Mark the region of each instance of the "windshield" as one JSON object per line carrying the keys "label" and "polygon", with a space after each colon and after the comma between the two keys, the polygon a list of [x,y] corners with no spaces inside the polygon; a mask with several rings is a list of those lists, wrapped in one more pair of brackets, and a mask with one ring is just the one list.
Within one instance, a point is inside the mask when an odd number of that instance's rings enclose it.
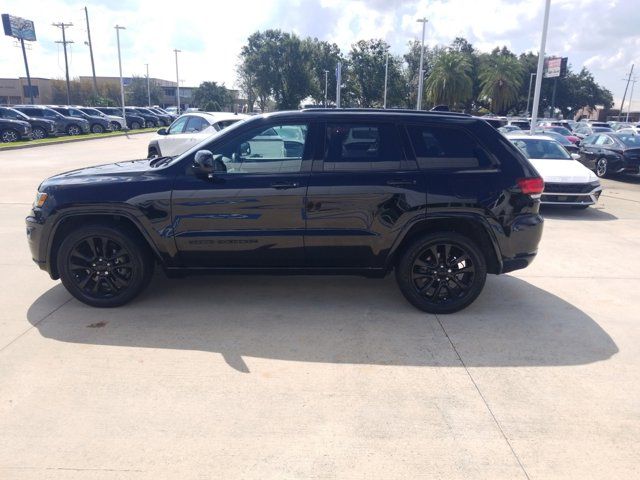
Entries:
{"label": "windshield", "polygon": [[636,148],[640,147],[640,136],[632,133],[620,133],[614,136],[626,146],[629,147]]}
{"label": "windshield", "polygon": [[548,127],[549,129],[550,130],[561,135],[566,135],[564,136],[572,135],[572,133],[566,128],[559,126],[554,126],[552,127]]}
{"label": "windshield", "polygon": [[572,145],[572,142],[570,141],[564,136],[560,134],[553,131],[543,131],[544,135],[548,136],[562,145]]}
{"label": "windshield", "polygon": [[527,158],[532,159],[572,160],[572,158],[564,148],[554,140],[540,139],[535,139],[512,139],[513,144],[521,150]]}

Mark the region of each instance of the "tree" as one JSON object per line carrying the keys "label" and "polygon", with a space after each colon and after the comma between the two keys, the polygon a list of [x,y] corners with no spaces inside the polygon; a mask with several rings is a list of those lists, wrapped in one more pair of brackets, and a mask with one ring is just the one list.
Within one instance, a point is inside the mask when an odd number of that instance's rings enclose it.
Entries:
{"label": "tree", "polygon": [[[128,105],[141,106],[146,106],[148,103],[148,94],[147,81],[146,77],[142,77],[134,76],[129,84],[125,88],[125,101]],[[149,86],[150,100],[152,105],[159,104],[163,95],[162,89],[154,81],[150,81]]]}
{"label": "tree", "polygon": [[480,95],[490,100],[491,111],[500,115],[506,114],[508,109],[517,102],[519,89],[522,83],[522,67],[517,58],[513,54],[497,53],[494,51],[486,60],[482,66],[479,77],[481,82],[481,90]]}
{"label": "tree", "polygon": [[472,97],[473,85],[470,75],[471,65],[465,56],[459,52],[447,50],[440,53],[436,58],[430,74],[427,78],[425,84],[425,91],[427,99],[434,104],[445,104],[452,108],[468,100]]}
{"label": "tree", "polygon": [[324,104],[325,94],[325,71],[327,71],[327,99],[335,98],[336,86],[336,79],[335,72],[338,62],[344,61],[339,47],[334,42],[333,44],[313,38],[306,40],[307,46],[311,52],[311,65],[313,70],[312,74],[310,95],[314,100],[316,104]]}
{"label": "tree", "polygon": [[237,85],[240,90],[245,96],[247,100],[247,112],[250,113],[254,111],[254,106],[256,99],[255,85],[253,83],[252,73],[248,71],[246,66],[241,59],[239,64],[237,67]]}
{"label": "tree", "polygon": [[232,93],[226,88],[224,84],[220,85],[213,81],[205,81],[200,84],[193,94],[193,103],[198,107],[203,108],[207,111],[228,111],[233,109],[233,101],[234,99]]}

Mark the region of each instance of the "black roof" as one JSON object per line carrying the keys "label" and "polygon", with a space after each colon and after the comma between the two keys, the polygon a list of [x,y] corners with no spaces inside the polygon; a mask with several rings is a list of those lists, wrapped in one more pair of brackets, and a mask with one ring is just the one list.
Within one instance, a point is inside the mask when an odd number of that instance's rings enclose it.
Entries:
{"label": "black roof", "polygon": [[464,113],[445,111],[431,111],[407,109],[393,109],[371,108],[319,108],[316,107],[312,108],[306,108],[299,111],[304,112],[313,112],[336,113],[373,113],[396,114],[410,114],[419,115],[436,116],[440,117],[444,116],[459,117],[464,117],[469,118],[471,115]]}

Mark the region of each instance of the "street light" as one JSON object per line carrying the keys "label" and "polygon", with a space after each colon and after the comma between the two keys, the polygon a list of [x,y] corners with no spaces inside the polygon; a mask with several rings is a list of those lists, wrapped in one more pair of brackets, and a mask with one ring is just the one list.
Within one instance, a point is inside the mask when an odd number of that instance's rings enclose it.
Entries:
{"label": "street light", "polygon": [[384,89],[383,108],[386,109],[387,107],[387,96],[388,74],[389,53],[388,51],[386,52],[385,67]]}
{"label": "street light", "polygon": [[537,68],[535,87],[530,128],[530,132],[533,134],[536,127],[540,97],[541,85],[544,61],[547,34],[549,18],[550,0],[546,0],[545,6],[542,35]]}
{"label": "street light", "polygon": [[149,64],[145,64],[146,68],[147,89],[148,99],[148,107],[151,107],[150,94],[150,90],[149,71]]}
{"label": "street light", "polygon": [[327,104],[328,88],[328,74],[329,70],[324,70],[325,78],[325,83],[324,102],[324,107],[327,108]]}
{"label": "street light", "polygon": [[122,116],[125,123],[125,129],[126,127],[125,104],[124,86],[122,74],[121,56],[119,31],[126,28],[122,26],[117,25],[115,26],[117,37],[118,59],[119,66],[120,88],[121,92],[122,112]]}
{"label": "street light", "polygon": [[176,70],[176,76],[177,108],[177,113],[180,114],[180,88],[179,83],[180,85],[178,66],[178,53],[182,51],[175,49],[174,49],[175,56]]}
{"label": "street light", "polygon": [[422,23],[422,35],[421,48],[419,70],[419,77],[417,99],[417,105],[416,109],[420,110],[422,106],[423,77],[423,68],[424,46],[424,41],[426,24],[428,21],[425,17],[417,20],[418,23]]}
{"label": "street light", "polygon": [[531,73],[530,75],[530,79],[528,95],[527,100],[527,105],[526,112],[528,116],[529,114],[530,98],[531,94],[532,82],[534,76],[536,76],[536,73]]}

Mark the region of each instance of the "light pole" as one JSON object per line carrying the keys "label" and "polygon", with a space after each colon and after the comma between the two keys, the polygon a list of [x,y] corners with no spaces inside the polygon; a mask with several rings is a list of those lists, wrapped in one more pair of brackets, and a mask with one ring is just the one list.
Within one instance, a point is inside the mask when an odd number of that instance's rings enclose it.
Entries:
{"label": "light pole", "polygon": [[177,113],[180,114],[180,85],[179,87],[180,82],[179,78],[178,61],[178,53],[182,51],[175,49],[174,49],[175,56],[176,70],[176,82],[177,104]]}
{"label": "light pole", "polygon": [[150,94],[150,89],[149,70],[149,64],[145,64],[146,68],[147,89],[148,103],[148,107],[151,107]]}
{"label": "light pole", "polygon": [[536,73],[531,73],[530,75],[530,79],[528,95],[527,100],[527,105],[526,112],[528,116],[529,114],[530,101],[532,85],[533,77],[536,76]]}
{"label": "light pole", "polygon": [[328,94],[328,74],[329,70],[324,70],[325,78],[325,82],[324,101],[324,107],[327,108],[327,104],[328,104],[327,100]]}
{"label": "light pole", "polygon": [[120,88],[121,92],[122,112],[122,116],[125,121],[125,129],[126,127],[125,101],[124,86],[122,74],[121,54],[120,43],[119,31],[126,28],[122,26],[117,25],[115,26],[117,37],[118,59],[119,66]]}
{"label": "light pole", "polygon": [[629,98],[629,103],[626,116],[626,122],[629,122],[629,119],[632,101],[634,89],[635,84],[637,80],[635,77],[631,82],[632,83],[631,90]]}
{"label": "light pole", "polygon": [[420,57],[419,72],[419,76],[417,98],[417,105],[416,109],[419,110],[422,108],[423,76],[424,76],[423,71],[424,49],[424,43],[426,23],[429,21],[425,18],[417,19],[417,22],[422,23],[422,36]]}
{"label": "light pole", "polygon": [[542,75],[544,62],[545,50],[549,18],[550,0],[546,0],[541,41],[536,77],[534,96],[530,128],[531,135],[533,134],[536,127],[538,112],[540,96]]}
{"label": "light pole", "polygon": [[387,95],[388,75],[388,69],[389,55],[388,51],[386,52],[385,67],[384,90],[383,107],[385,110],[387,107]]}

